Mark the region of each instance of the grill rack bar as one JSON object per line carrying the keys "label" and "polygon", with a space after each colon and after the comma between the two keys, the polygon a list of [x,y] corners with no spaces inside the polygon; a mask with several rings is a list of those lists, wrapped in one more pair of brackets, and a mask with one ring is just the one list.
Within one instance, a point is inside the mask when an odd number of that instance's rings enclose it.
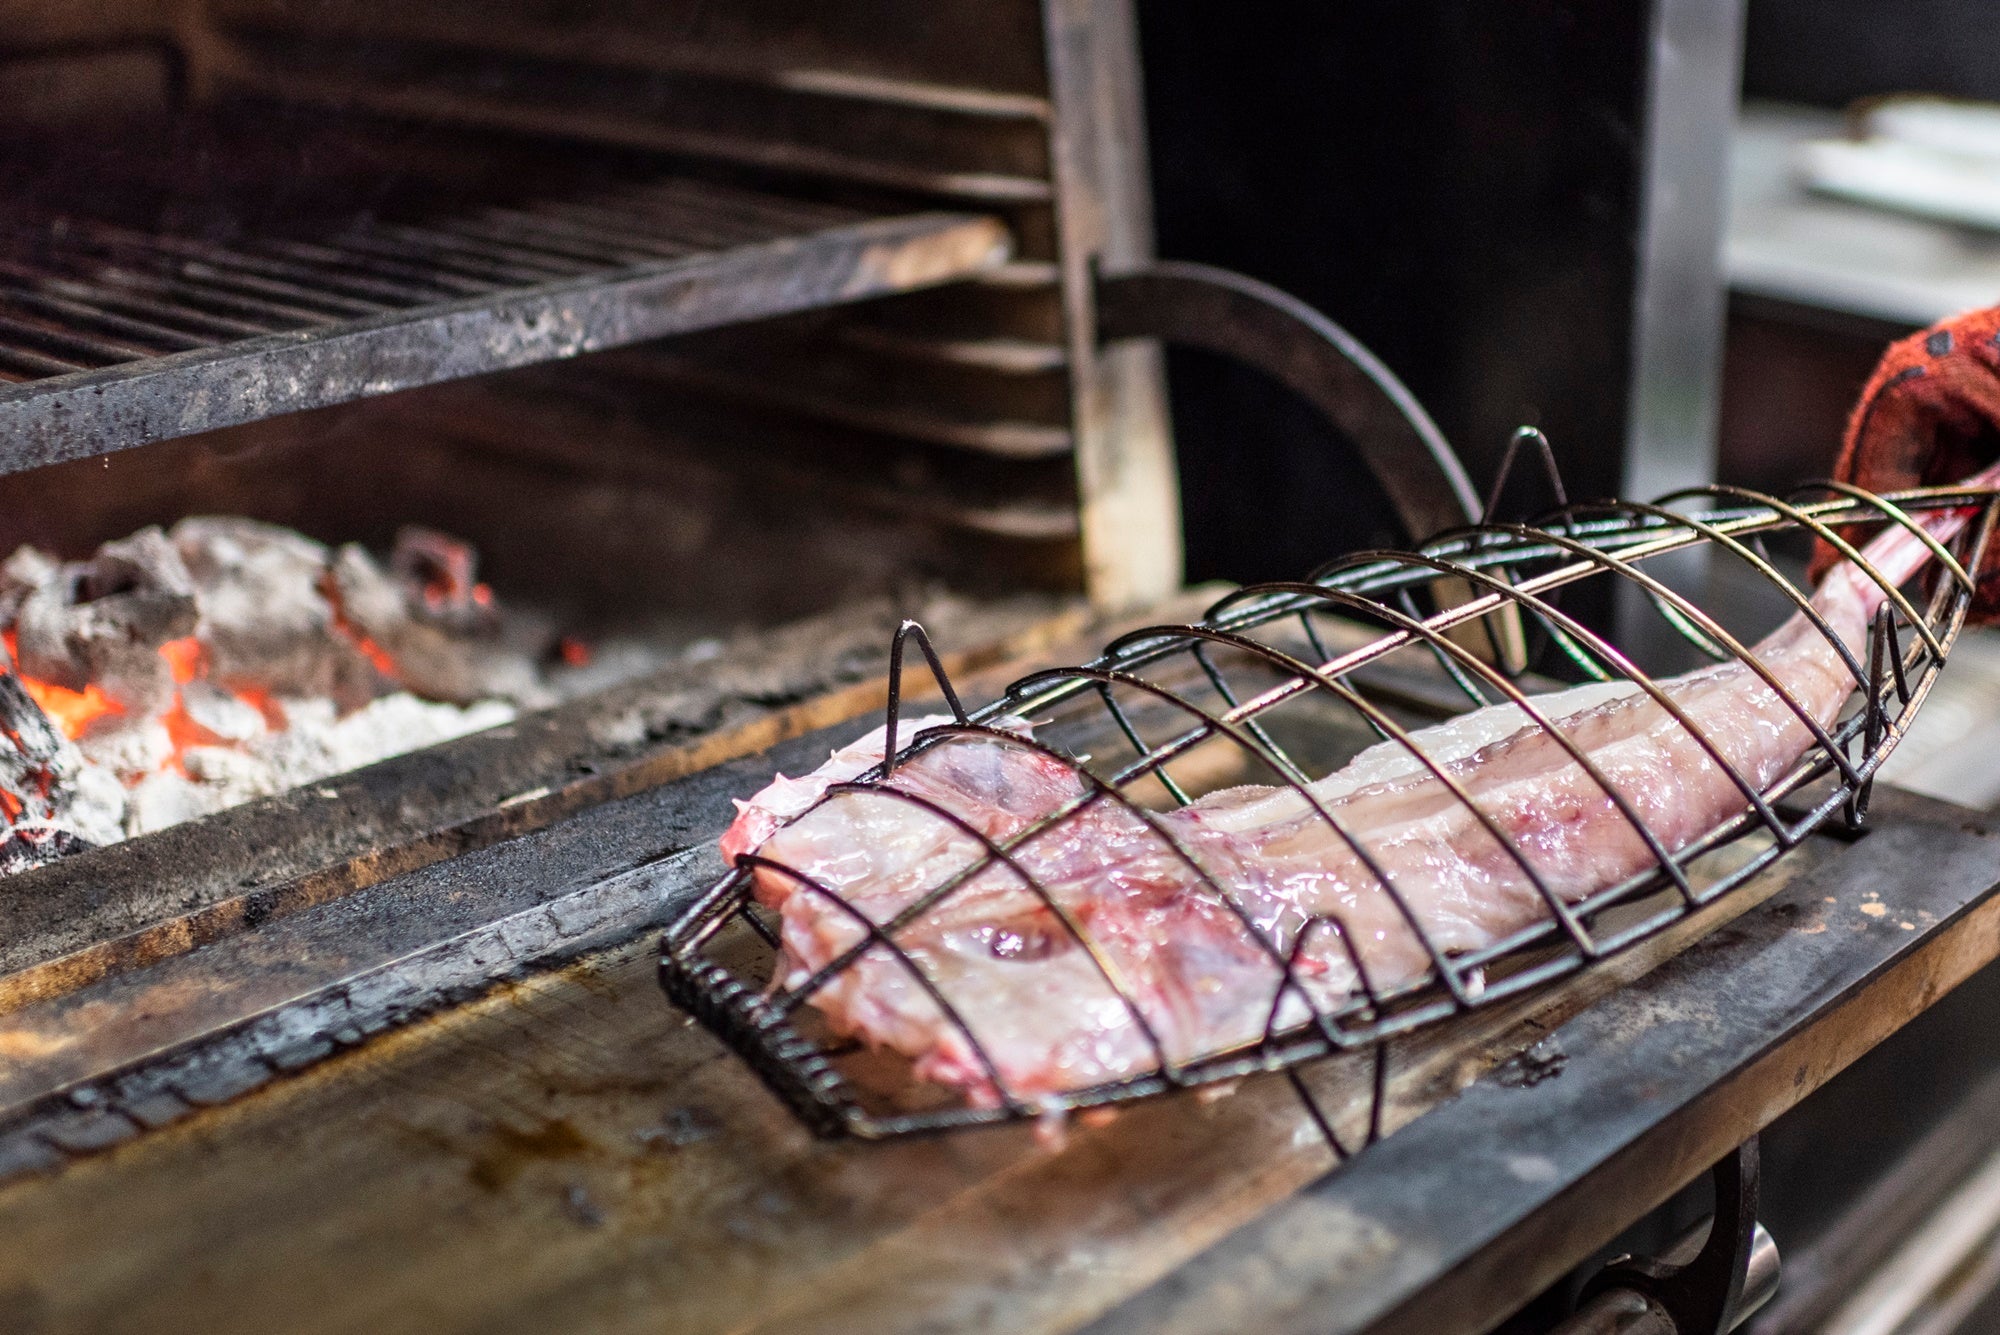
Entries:
{"label": "grill rack bar", "polygon": [[[1003,840],[979,839],[987,851],[878,921],[799,870],[750,854],[667,930],[659,963],[666,992],[732,1045],[807,1124],[824,1134],[876,1138],[1105,1106],[1368,1048],[1384,1063],[1387,1039],[1541,985],[1654,934],[1741,885],[1838,814],[1860,823],[1874,774],[1922,702],[1969,609],[1975,567],[2000,510],[1990,493],[1940,487],[1879,497],[1841,484],[1817,484],[1783,500],[1720,486],[1677,493],[1654,506],[1604,502],[1564,506],[1537,526],[1486,524],[1441,535],[1414,553],[1363,553],[1334,562],[1303,584],[1249,586],[1221,600],[1198,625],[1149,628],[1123,636],[1090,664],[1029,674],[985,707],[918,734],[870,772],[829,788],[823,802],[862,790],[964,823],[932,802],[887,785],[898,767],[950,739],[986,735],[1075,764],[1042,740],[1025,740],[1001,725],[1088,702],[1103,706],[1105,736],[1125,736],[1134,757],[1102,776],[1085,771],[1086,791]],[[1257,724],[1280,704],[1310,692],[1335,693],[1442,779],[1444,775],[1354,683],[1354,674],[1400,649],[1423,647],[1447,667],[1472,707],[1527,698],[1507,666],[1483,663],[1446,638],[1449,632],[1504,612],[1517,612],[1602,680],[1627,680],[1673,710],[1657,682],[1551,603],[1563,586],[1594,575],[1628,580],[1643,588],[1689,645],[1711,660],[1750,656],[1711,616],[1638,569],[1643,560],[1704,544],[1742,558],[1798,607],[1806,598],[1761,552],[1764,534],[1803,531],[1854,557],[1840,529],[1866,523],[1899,525],[1924,537],[1943,569],[1920,610],[1863,560],[1860,568],[1889,594],[1872,623],[1865,666],[1819,621],[1863,687],[1860,703],[1824,729],[1768,672],[1765,680],[1817,736],[1801,759],[1761,790],[1736,774],[1747,809],[1674,852],[1648,838],[1655,865],[1571,903],[1556,897],[1517,847],[1510,850],[1551,907],[1549,915],[1473,951],[1441,950],[1392,883],[1306,788],[1305,770]],[[1220,902],[1243,912],[1193,855],[1127,797],[1124,788],[1156,777],[1177,804],[1190,799],[1165,771],[1166,763],[1225,736],[1302,796],[1374,872],[1434,961],[1426,975],[1378,988],[1339,917],[1313,918],[1286,951],[1252,929],[1280,967],[1263,1038],[1239,1048],[1173,1061],[1109,958],[1013,857],[1030,840],[1108,800],[1142,817]],[[1157,1059],[1151,1071],[1077,1090],[1017,1098],[974,1032],[896,938],[963,886],[995,866],[1007,867],[1055,913],[1129,1012]],[[905,1113],[877,1109],[794,1023],[810,998],[872,950],[884,952],[924,987],[992,1081],[992,1106],[960,1105]],[[705,955],[730,921],[750,922],[767,941],[774,936],[749,897],[756,870],[778,871],[858,923],[863,938],[810,975],[761,992]],[[1345,1004],[1318,1006],[1296,970],[1313,931],[1328,932],[1353,963],[1357,982]],[[1211,644],[1262,652],[1286,676],[1247,699],[1231,691],[1204,653]],[[1312,626],[1312,613],[1329,607],[1372,614],[1391,629],[1358,649],[1330,655]],[[1186,725],[1150,745],[1119,707],[1113,689],[1142,691],[1183,712]],[[1141,674],[1178,658],[1199,668],[1228,707],[1208,712]],[[1420,618],[1409,615],[1406,596],[1448,572],[1484,591]],[[1922,532],[1910,512],[1975,505],[1982,511],[1949,551]],[[1322,658],[1317,666],[1259,646],[1247,633],[1296,619]],[[1765,841],[1723,874],[1696,886],[1687,871],[1707,855],[1753,833]],[[900,634],[891,672],[890,736],[897,720],[902,660]],[[1287,993],[1307,1002],[1308,1020],[1278,1024]],[[1675,717],[1727,771],[1727,763],[1685,714]],[[1312,1106],[1336,1154],[1352,1152]],[[1593,930],[1611,911],[1630,906],[1637,916]],[[1693,516],[1665,508],[1674,502],[1701,507]],[[1366,1140],[1380,1132],[1376,1106]]]}
{"label": "grill rack bar", "polygon": [[95,219],[0,212],[0,471],[13,472],[294,411],[686,332],[923,287],[972,274],[1007,260],[1012,242],[1004,223],[984,215],[942,212],[887,216],[691,179],[668,178],[609,186],[567,197],[473,207],[455,215],[361,219],[328,233],[217,239],[148,232]]}

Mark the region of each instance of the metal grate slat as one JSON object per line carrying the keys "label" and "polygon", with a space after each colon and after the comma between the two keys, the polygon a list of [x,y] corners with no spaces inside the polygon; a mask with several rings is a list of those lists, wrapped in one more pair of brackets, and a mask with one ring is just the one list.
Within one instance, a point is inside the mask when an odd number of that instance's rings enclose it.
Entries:
{"label": "metal grate slat", "polygon": [[64,360],[31,350],[0,342],[0,367],[37,376],[60,375],[88,369],[81,364]]}
{"label": "metal grate slat", "polygon": [[85,364],[107,364],[135,358],[157,355],[160,350],[102,337],[47,322],[26,311],[10,312],[5,294],[0,294],[0,337],[37,347],[63,358],[81,358]]}
{"label": "metal grate slat", "polygon": [[8,280],[22,290],[73,304],[88,313],[79,317],[88,320],[104,313],[139,317],[199,337],[202,342],[260,336],[271,332],[273,327],[189,308],[179,303],[158,301],[101,284],[82,281],[51,270],[34,268],[0,258],[0,279]]}
{"label": "metal grate slat", "polygon": [[121,222],[0,208],[0,473],[286,412],[678,333],[874,296],[973,274],[1007,259],[1007,229],[995,218],[945,212],[878,217],[850,208],[671,177],[538,198],[479,200],[462,208],[334,218],[318,231],[146,231]]}
{"label": "metal grate slat", "polygon": [[411,291],[429,290],[444,298],[491,292],[498,282],[490,277],[465,275],[436,265],[404,261],[378,254],[321,242],[266,239],[251,243],[252,252],[321,267],[326,271],[401,284]]}
{"label": "metal grate slat", "polygon": [[253,322],[268,320],[267,329],[297,328],[326,323],[339,317],[324,310],[269,299],[264,295],[242,291],[237,285],[196,276],[161,274],[118,265],[99,268],[91,276],[112,290],[130,291],[170,304],[214,311],[237,317],[253,317]]}
{"label": "metal grate slat", "polygon": [[577,203],[538,203],[520,212],[543,223],[570,229],[614,243],[648,251],[660,258],[674,258],[694,252],[699,248],[686,241],[666,237],[656,228],[650,228],[602,207]]}
{"label": "metal grate slat", "polygon": [[589,272],[600,263],[564,256],[515,242],[491,241],[468,230],[473,224],[468,220],[452,220],[429,226],[406,225],[385,229],[385,235],[429,248],[510,264],[527,271],[539,273],[544,280],[560,280]]}
{"label": "metal grate slat", "polygon": [[275,279],[244,268],[228,250],[189,238],[153,237],[124,228],[70,220],[65,230],[74,244],[67,257],[77,272],[86,274],[93,265],[108,264],[199,289],[212,289],[255,300],[273,299],[280,308],[333,317],[365,315],[390,307],[383,303],[326,291],[323,284],[304,285]]}
{"label": "metal grate slat", "polygon": [[502,212],[488,210],[477,216],[456,222],[452,229],[454,234],[505,247],[527,249],[538,255],[579,263],[585,267],[644,263],[660,257],[624,247],[612,245],[528,218],[509,216]]}
{"label": "metal grate slat", "polygon": [[164,350],[182,350],[208,345],[212,340],[186,330],[108,310],[97,309],[86,303],[71,300],[39,290],[1,290],[6,301],[58,318],[68,320],[83,328],[98,329],[128,337]]}
{"label": "metal grate slat", "polygon": [[485,217],[494,225],[519,229],[525,235],[547,238],[554,242],[581,244],[626,262],[647,262],[680,257],[694,252],[695,248],[685,243],[652,235],[637,227],[620,228],[600,221],[546,207],[534,207],[526,209],[495,209],[487,211]]}
{"label": "metal grate slat", "polygon": [[376,275],[347,272],[337,266],[304,262],[284,256],[251,252],[185,238],[163,237],[149,239],[152,247],[162,254],[225,271],[245,274],[286,285],[291,293],[323,291],[328,297],[349,300],[357,311],[431,301],[453,295],[451,289],[435,283],[390,280]]}
{"label": "metal grate slat", "polygon": [[347,232],[329,242],[358,263],[382,262],[429,268],[443,277],[453,275],[485,292],[515,286],[530,285],[548,281],[551,276],[544,270],[483,255],[469,255],[456,250],[443,250],[420,241],[374,232]]}

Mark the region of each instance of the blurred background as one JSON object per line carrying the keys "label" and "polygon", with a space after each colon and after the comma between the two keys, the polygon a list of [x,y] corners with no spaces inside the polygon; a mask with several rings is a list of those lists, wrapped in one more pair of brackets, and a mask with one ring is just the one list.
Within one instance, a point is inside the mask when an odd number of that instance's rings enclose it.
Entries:
{"label": "blurred background", "polygon": [[[1513,427],[1533,423],[1549,433],[1572,495],[1651,495],[1709,479],[1779,490],[1830,471],[1849,409],[1886,345],[1951,313],[1999,302],[2000,6],[1980,0],[1708,0],[1623,6],[1533,0],[1497,5],[1428,0],[1396,6],[1309,4],[1141,9],[1160,253],[1232,266],[1296,292],[1360,336],[1416,391],[1484,488]],[[1766,1220],[1782,1242],[1788,1279],[1756,1331],[2000,1331],[2000,1199],[1989,1169],[2000,1102],[2000,980],[1990,969],[1772,1128],[1765,1138]],[[1178,352],[1169,364],[1193,578],[1277,578],[1310,566],[1329,546],[1386,540],[1384,505],[1309,416],[1248,371]],[[1893,766],[1896,782],[1977,806],[2000,802],[2000,635],[1969,634]],[[1627,1244],[1657,1244],[1705,1210],[1696,1193],[1672,1204]],[[1517,509],[1547,505],[1546,489],[1523,478]],[[1560,1294],[1517,1322],[1544,1330]]]}
{"label": "blurred background", "polygon": [[[1358,335],[1417,393],[1484,489],[1514,427],[1532,423],[1548,432],[1572,496],[1651,496],[1711,480],[1779,490],[1830,472],[1849,410],[1886,344],[1952,313],[2000,301],[1999,150],[2000,6],[1971,0],[1917,0],[1887,8],[1851,0],[1708,0],[1611,7],[1553,0],[1491,5],[1439,0],[1398,7],[1393,24],[1376,5],[1265,4],[1223,18],[1200,7],[1144,6],[1140,14],[1160,254],[1233,267],[1298,294]],[[1172,352],[1169,367],[1192,578],[1263,579],[1295,576],[1334,550],[1396,540],[1383,499],[1309,411],[1254,373],[1203,354]],[[1899,782],[1981,807],[2000,800],[2000,652],[1993,637],[1973,637],[1898,763]],[[1519,514],[1548,504],[1548,491],[1529,468],[1507,498]]]}

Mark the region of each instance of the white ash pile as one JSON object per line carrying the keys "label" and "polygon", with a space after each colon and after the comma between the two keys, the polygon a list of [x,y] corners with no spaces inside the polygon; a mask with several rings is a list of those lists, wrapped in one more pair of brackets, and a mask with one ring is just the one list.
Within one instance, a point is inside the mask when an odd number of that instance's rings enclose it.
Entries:
{"label": "white ash pile", "polygon": [[288,529],[239,518],[196,517],[106,544],[85,562],[61,562],[31,547],[19,548],[0,568],[0,876],[97,844],[141,834],[509,720],[549,701],[531,632],[503,624],[487,587],[476,582],[470,547],[419,528],[403,531],[386,568],[357,544],[332,549]]}

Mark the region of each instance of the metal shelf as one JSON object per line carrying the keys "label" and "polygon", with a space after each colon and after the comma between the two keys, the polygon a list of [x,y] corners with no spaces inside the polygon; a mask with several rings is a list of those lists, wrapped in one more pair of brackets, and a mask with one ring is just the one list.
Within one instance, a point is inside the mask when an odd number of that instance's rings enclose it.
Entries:
{"label": "metal shelf", "polygon": [[1011,246],[1005,225],[987,216],[952,212],[883,215],[690,179],[654,176],[535,199],[405,215],[368,213],[332,228],[215,237],[58,214],[0,214],[0,474],[286,413],[646,340],[938,284],[1005,261]]}

